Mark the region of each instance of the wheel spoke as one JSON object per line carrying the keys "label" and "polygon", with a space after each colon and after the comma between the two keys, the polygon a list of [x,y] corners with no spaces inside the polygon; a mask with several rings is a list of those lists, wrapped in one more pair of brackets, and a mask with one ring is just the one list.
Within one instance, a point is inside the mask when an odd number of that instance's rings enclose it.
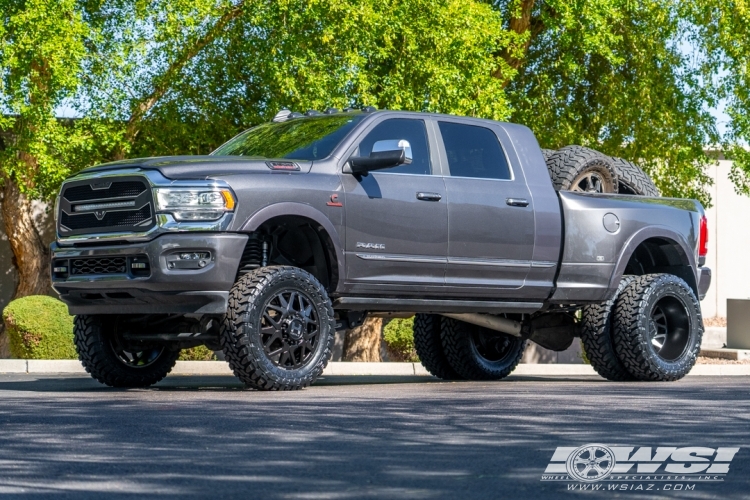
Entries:
{"label": "wheel spoke", "polygon": [[599,464],[593,464],[593,469],[597,471],[600,474],[598,475],[602,475],[606,473],[606,470],[602,468]]}
{"label": "wheel spoke", "polygon": [[266,312],[263,313],[263,318],[264,318],[270,323],[272,328],[279,330],[281,327],[280,323],[273,318]]}
{"label": "wheel spoke", "polygon": [[281,338],[281,333],[277,331],[272,334],[271,334],[266,342],[264,342],[264,347],[269,348],[271,348],[270,347],[274,341]]}
{"label": "wheel spoke", "polygon": [[297,293],[295,292],[291,292],[290,296],[286,305],[286,312],[289,313],[293,311],[294,302],[297,295]]}

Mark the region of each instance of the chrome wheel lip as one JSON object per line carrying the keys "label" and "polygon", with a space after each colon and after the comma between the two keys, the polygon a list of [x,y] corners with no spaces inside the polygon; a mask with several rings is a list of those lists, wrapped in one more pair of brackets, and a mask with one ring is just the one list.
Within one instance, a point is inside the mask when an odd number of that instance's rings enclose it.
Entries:
{"label": "chrome wheel lip", "polygon": [[268,299],[264,303],[259,321],[259,335],[265,357],[277,368],[288,370],[296,370],[304,367],[313,359],[320,340],[321,325],[319,313],[314,302],[308,294],[296,288],[287,288],[276,292]]}

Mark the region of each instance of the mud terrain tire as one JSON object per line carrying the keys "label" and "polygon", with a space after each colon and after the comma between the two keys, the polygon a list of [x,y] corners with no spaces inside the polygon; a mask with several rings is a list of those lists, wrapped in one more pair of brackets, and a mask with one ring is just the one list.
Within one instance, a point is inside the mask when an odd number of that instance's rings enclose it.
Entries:
{"label": "mud terrain tire", "polygon": [[636,276],[625,276],[621,281],[614,298],[600,304],[588,305],[583,308],[581,326],[582,326],[581,339],[583,343],[586,355],[592,366],[602,377],[612,381],[624,381],[635,380],[635,378],[628,370],[619,358],[616,352],[613,335],[613,327],[614,305],[622,290],[634,280]]}
{"label": "mud terrain tire", "polygon": [[74,321],[74,341],[80,361],[86,370],[96,380],[111,387],[130,388],[139,388],[151,386],[164,378],[174,366],[181,351],[170,349],[167,345],[145,347],[142,351],[122,347],[122,342],[116,331],[113,319],[94,315],[78,315]]}
{"label": "mud terrain tire", "polygon": [[607,156],[594,150],[580,146],[575,145],[563,147],[551,154],[547,160],[548,168],[555,190],[600,193],[616,193],[618,186],[618,178],[611,159]]}
{"label": "mud terrain tire", "polygon": [[454,371],[464,378],[470,380],[497,380],[507,377],[515,368],[523,355],[526,343],[523,339],[505,334],[450,318],[441,317],[441,340],[446,357]]}
{"label": "mud terrain tire", "polygon": [[335,330],[334,314],[331,302],[323,286],[309,273],[296,267],[284,266],[272,266],[254,270],[240,278],[230,292],[228,311],[222,324],[221,339],[225,357],[236,376],[249,387],[261,390],[296,390],[309,386],[320,376],[331,357]]}
{"label": "mud terrain tire", "polygon": [[622,291],[615,304],[614,325],[615,346],[618,356],[627,370],[640,380],[663,381],[679,380],[689,372],[695,363],[700,350],[703,328],[700,305],[693,291],[684,280],[672,274],[651,274],[637,277]]}
{"label": "mud terrain tire", "polygon": [[462,379],[450,365],[443,350],[441,339],[441,315],[419,313],[415,315],[413,330],[415,350],[422,364],[428,372],[437,377],[446,380],[453,380]]}

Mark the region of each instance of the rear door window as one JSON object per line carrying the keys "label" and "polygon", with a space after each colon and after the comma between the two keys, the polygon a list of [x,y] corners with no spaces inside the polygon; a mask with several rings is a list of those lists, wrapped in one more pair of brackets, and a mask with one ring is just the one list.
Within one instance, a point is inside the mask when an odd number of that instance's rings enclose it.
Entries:
{"label": "rear door window", "polygon": [[511,171],[505,154],[496,135],[492,130],[485,127],[440,121],[439,126],[446,152],[451,177],[460,177],[508,180],[512,179]]}

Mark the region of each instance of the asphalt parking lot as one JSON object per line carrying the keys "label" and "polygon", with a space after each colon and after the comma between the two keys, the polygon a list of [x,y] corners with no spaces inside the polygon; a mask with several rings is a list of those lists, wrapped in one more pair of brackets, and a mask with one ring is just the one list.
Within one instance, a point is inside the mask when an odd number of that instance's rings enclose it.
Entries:
{"label": "asphalt parking lot", "polygon": [[610,383],[595,377],[514,377],[495,383],[443,382],[427,377],[324,377],[312,388],[292,393],[268,393],[246,390],[232,377],[171,376],[153,388],[144,390],[110,390],[83,376],[0,375],[0,494],[9,497],[172,497],[345,499],[372,498],[591,498],[591,491],[569,491],[566,482],[541,482],[541,477],[556,447],[599,443],[618,446],[668,446],[741,447],[724,481],[698,483],[693,490],[674,492],[664,490],[607,492],[606,497],[651,498],[748,498],[750,485],[750,379],[744,377],[691,377],[676,383]]}

